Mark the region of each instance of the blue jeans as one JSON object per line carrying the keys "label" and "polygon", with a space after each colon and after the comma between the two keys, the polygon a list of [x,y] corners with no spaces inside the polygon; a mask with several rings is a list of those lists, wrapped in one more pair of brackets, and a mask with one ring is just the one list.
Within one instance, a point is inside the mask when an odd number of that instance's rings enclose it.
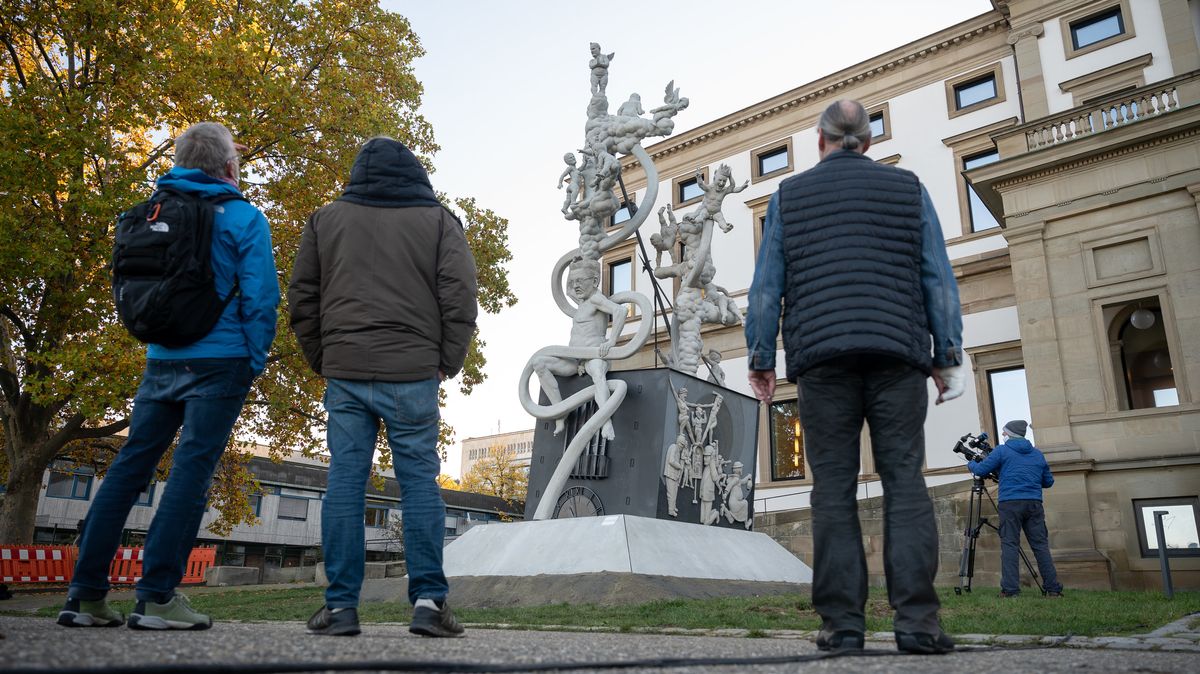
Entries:
{"label": "blue jeans", "polygon": [[108,470],[88,512],[79,543],[79,554],[68,596],[88,601],[103,598],[109,589],[108,574],[127,517],[139,494],[154,480],[156,466],[182,426],[169,477],[147,535],[143,557],[143,574],[137,585],[136,596],[139,601],[168,602],[185,573],[187,561],[207,505],[207,493],[214,471],[245,401],[253,375],[248,358],[168,360],[149,359],[133,404],[128,438]]}
{"label": "blue jeans", "polygon": [[384,424],[401,497],[404,552],[408,571],[408,596],[412,604],[422,597],[443,602],[449,590],[442,566],[445,525],[445,506],[436,480],[441,466],[437,446],[439,413],[437,399],[438,379],[410,382],[360,381],[328,378],[324,402],[328,417],[327,438],[331,459],[321,518],[325,570],[329,583],[325,595],[328,608],[357,607],[364,574],[365,552],[365,487],[371,471],[379,425]]}
{"label": "blue jeans", "polygon": [[937,634],[940,603],[933,584],[938,564],[938,534],[932,505],[922,473],[925,447],[923,429],[927,408],[926,374],[908,365],[885,357],[862,355],[824,361],[798,377],[799,409],[814,487],[811,498],[814,554],[812,594],[814,608],[822,618],[824,629],[864,632],[868,577],[856,499],[859,476],[860,437],[864,419],[869,425],[873,455],[884,493],[884,565],[889,601],[895,612],[894,624],[897,631]]}
{"label": "blue jeans", "polygon": [[1062,585],[1058,581],[1048,543],[1048,535],[1042,502],[1038,500],[1007,500],[999,502],[1001,550],[1001,590],[1007,594],[1019,594],[1019,564],[1020,534],[1023,529],[1028,543],[1034,554],[1045,592],[1062,592]]}

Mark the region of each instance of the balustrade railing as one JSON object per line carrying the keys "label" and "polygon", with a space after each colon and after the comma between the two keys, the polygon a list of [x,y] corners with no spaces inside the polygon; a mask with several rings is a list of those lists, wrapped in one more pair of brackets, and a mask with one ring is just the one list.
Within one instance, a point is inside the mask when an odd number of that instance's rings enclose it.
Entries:
{"label": "balustrade railing", "polygon": [[1028,150],[1032,151],[1120,127],[1175,110],[1181,107],[1177,82],[1172,79],[1155,86],[1150,86],[1073,109],[1063,114],[1028,125],[1024,133]]}

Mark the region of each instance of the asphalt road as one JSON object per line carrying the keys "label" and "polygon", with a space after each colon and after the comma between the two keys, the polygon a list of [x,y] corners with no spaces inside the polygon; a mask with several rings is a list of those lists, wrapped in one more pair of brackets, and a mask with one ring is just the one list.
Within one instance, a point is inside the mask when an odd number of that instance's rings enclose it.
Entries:
{"label": "asphalt road", "polygon": [[[83,670],[113,672],[128,668],[181,672],[322,671],[325,664],[343,671],[534,671],[678,673],[891,672],[1010,674],[1025,672],[1200,672],[1200,655],[1189,653],[1121,651],[1069,648],[1023,649],[966,648],[946,656],[911,656],[880,649],[865,656],[820,659],[813,643],[805,639],[708,637],[603,633],[469,630],[467,638],[448,640],[427,639],[409,635],[405,625],[368,625],[361,636],[350,638],[309,636],[300,623],[219,623],[210,630],[195,632],[138,632],[123,628],[62,628],[46,618],[0,617],[0,670],[72,672]],[[664,659],[688,660],[662,665],[654,663]],[[354,669],[345,668],[353,663],[370,663]],[[547,667],[556,663],[565,665],[557,670]]]}

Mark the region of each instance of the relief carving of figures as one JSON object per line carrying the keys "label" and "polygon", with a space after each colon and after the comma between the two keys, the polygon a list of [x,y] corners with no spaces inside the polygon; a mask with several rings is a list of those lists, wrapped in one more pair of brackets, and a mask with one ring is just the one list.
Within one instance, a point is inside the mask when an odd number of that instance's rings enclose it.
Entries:
{"label": "relief carving of figures", "polygon": [[729,523],[742,522],[746,529],[750,529],[752,524],[749,514],[749,501],[748,496],[753,485],[753,474],[743,475],[743,463],[734,461],[731,475],[724,477],[723,502],[721,506],[721,515],[725,517]]}
{"label": "relief carving of figures", "polygon": [[[737,492],[744,501],[752,482],[741,476],[739,462],[733,475],[725,473],[723,468],[731,463],[720,452],[720,441],[715,437],[724,397],[716,393],[711,403],[689,403],[687,387],[672,390],[677,408],[678,433],[674,443],[668,446],[664,463],[663,480],[666,490],[668,516],[677,517],[678,490],[686,488],[692,490],[692,502],[700,506],[699,524],[714,525],[727,511],[736,512],[736,503],[730,507],[730,494],[736,491],[730,480],[739,480],[745,491]],[[748,512],[748,506],[744,504],[744,512]]]}

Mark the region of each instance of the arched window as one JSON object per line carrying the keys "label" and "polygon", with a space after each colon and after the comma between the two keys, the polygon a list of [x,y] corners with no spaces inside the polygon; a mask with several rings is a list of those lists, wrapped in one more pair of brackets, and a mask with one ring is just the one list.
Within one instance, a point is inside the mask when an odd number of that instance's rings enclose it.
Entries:
{"label": "arched window", "polygon": [[1157,296],[1126,303],[1115,315],[1109,326],[1109,343],[1115,373],[1119,373],[1117,394],[1120,409],[1141,409],[1179,405],[1179,399],[1173,369],[1173,361],[1168,344],[1161,307]]}

